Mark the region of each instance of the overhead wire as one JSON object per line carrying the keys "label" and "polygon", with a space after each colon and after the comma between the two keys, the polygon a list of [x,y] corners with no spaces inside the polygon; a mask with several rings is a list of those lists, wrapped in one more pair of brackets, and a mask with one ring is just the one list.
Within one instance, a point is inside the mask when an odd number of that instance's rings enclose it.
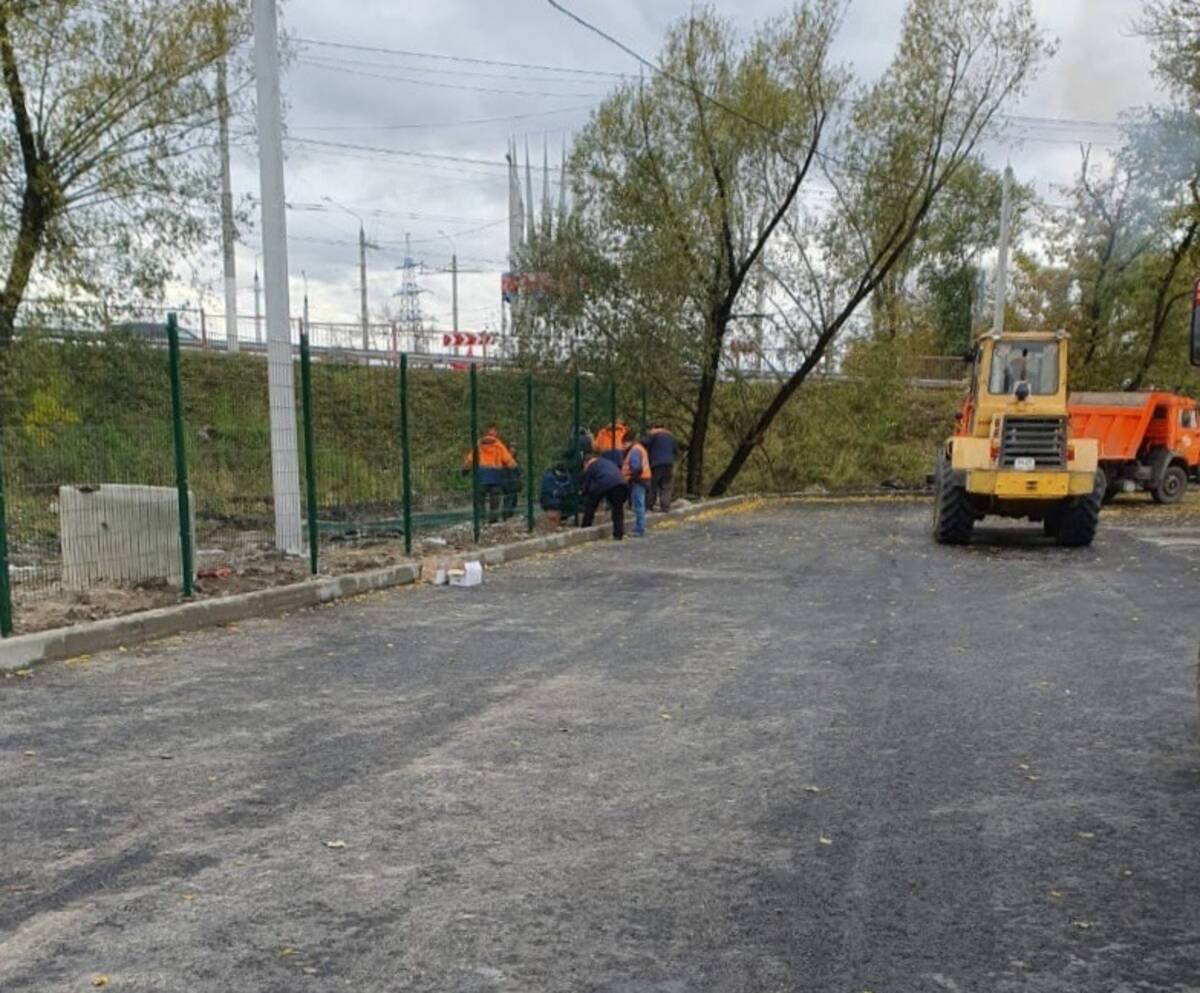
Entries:
{"label": "overhead wire", "polygon": [[297,64],[356,76],[390,81],[419,86],[503,95],[530,96],[563,99],[574,99],[593,96],[599,97],[604,95],[603,91],[571,92],[513,89],[470,85],[418,79],[410,76],[401,76],[358,69],[301,57],[295,60]]}
{"label": "overhead wire", "polygon": [[392,124],[332,125],[302,125],[291,127],[291,131],[317,131],[326,132],[372,130],[407,130],[464,127],[501,123],[555,116],[592,109],[596,104],[583,104],[572,107],[556,108],[552,110],[458,121],[419,122]]}
{"label": "overhead wire", "polygon": [[300,44],[322,47],[367,52],[377,54],[387,54],[461,63],[556,72],[567,74],[614,78],[626,78],[626,74],[602,70],[589,70],[578,67],[554,66],[539,64],[515,62],[492,59],[418,51],[299,37],[295,40]]}

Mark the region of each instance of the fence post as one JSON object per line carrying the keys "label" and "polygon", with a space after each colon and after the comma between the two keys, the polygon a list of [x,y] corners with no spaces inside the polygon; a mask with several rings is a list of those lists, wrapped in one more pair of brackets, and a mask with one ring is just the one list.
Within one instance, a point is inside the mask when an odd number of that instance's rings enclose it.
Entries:
{"label": "fence post", "polygon": [[7,520],[3,466],[3,452],[0,448],[0,636],[7,638],[13,633],[13,612],[9,572],[7,530]]}
{"label": "fence post", "polygon": [[527,519],[528,530],[532,532],[535,527],[534,494],[534,475],[536,463],[534,448],[534,425],[533,421],[534,401],[534,385],[533,376],[530,372],[526,378],[526,444],[527,458],[526,485]]}
{"label": "fence post", "polygon": [[481,534],[480,491],[478,474],[479,464],[479,451],[477,409],[477,368],[473,361],[469,368],[469,419],[471,454],[471,480],[473,515],[473,534],[475,543],[479,542]]}
{"label": "fence post", "polygon": [[616,387],[615,380],[610,379],[609,390],[610,426],[612,441],[615,447],[617,438],[616,431],[616,424],[617,420],[616,409]]}
{"label": "fence post", "polygon": [[307,529],[308,534],[310,573],[315,576],[319,571],[319,532],[316,475],[316,457],[314,437],[314,421],[311,374],[311,355],[308,331],[306,325],[300,336],[302,415],[305,458]]}
{"label": "fence post", "polygon": [[181,381],[177,315],[173,312],[168,314],[167,324],[176,481],[178,500],[182,578],[182,592],[185,597],[193,597],[193,557],[190,501]]}
{"label": "fence post", "polygon": [[[582,470],[582,456],[580,435],[581,425],[581,383],[580,376],[576,373],[573,385],[573,433],[571,446],[573,474],[577,484]],[[580,516],[579,512],[580,494],[576,484],[576,491],[574,495],[574,524],[578,526]]]}
{"label": "fence post", "polygon": [[406,556],[412,554],[412,517],[411,508],[412,496],[408,410],[408,353],[404,352],[400,354],[400,421],[402,472],[403,519]]}

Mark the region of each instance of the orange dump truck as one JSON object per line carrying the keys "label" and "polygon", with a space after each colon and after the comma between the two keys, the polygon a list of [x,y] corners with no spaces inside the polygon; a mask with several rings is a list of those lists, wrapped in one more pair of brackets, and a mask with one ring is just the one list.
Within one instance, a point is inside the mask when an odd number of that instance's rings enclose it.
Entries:
{"label": "orange dump truck", "polygon": [[1099,466],[1106,478],[1106,499],[1111,500],[1117,493],[1146,489],[1157,503],[1176,503],[1184,497],[1189,478],[1195,478],[1200,459],[1200,407],[1195,399],[1174,394],[1157,392],[1073,393],[1068,401],[1071,437],[1095,438],[1099,444]]}

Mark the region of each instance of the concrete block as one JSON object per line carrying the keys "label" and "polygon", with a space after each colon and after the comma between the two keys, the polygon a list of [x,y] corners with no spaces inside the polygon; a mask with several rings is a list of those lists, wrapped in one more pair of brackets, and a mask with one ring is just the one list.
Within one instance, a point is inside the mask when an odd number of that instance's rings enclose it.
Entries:
{"label": "concrete block", "polygon": [[[176,488],[118,484],[104,484],[94,489],[65,486],[59,488],[60,532],[63,559],[62,580],[66,588],[83,589],[101,583],[126,584],[164,580],[176,586],[182,586],[178,500]],[[195,527],[194,496],[190,526],[194,543]]]}

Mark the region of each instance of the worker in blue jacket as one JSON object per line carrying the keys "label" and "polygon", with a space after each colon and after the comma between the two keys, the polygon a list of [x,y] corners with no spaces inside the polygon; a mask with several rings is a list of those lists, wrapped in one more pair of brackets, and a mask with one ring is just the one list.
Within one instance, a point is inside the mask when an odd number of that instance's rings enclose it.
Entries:
{"label": "worker in blue jacket", "polygon": [[624,507],[629,497],[629,490],[622,474],[621,468],[606,458],[592,456],[586,461],[581,481],[581,487],[584,503],[582,526],[589,527],[593,524],[596,510],[601,500],[606,500],[611,510],[614,540],[622,540],[624,536]]}
{"label": "worker in blue jacket", "polygon": [[573,478],[565,466],[561,462],[546,471],[542,478],[539,503],[544,513],[544,519],[549,527],[553,529],[558,527],[563,517],[574,512],[575,504],[575,490]]}
{"label": "worker in blue jacket", "polygon": [[650,510],[658,504],[663,513],[670,510],[674,464],[678,454],[678,445],[672,433],[660,423],[654,423],[642,441],[648,453],[651,473],[647,505]]}

